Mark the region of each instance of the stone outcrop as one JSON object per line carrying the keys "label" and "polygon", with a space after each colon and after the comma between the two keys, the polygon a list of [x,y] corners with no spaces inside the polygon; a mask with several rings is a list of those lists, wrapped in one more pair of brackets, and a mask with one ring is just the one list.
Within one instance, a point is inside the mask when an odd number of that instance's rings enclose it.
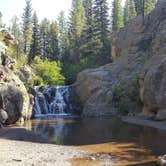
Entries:
{"label": "stone outcrop", "polygon": [[32,81],[32,73],[31,68],[27,65],[20,67],[20,69],[18,71],[17,75],[19,76],[20,80],[26,84],[30,84]]}
{"label": "stone outcrop", "polygon": [[30,108],[30,100],[29,95],[25,87],[23,82],[20,80],[16,73],[17,73],[14,67],[15,60],[8,56],[7,55],[7,49],[8,45],[12,39],[11,35],[6,31],[2,29],[2,32],[0,29],[0,31],[4,36],[4,40],[0,41],[0,89],[1,101],[0,103],[1,113],[0,123],[12,124],[19,120],[21,118],[27,119],[31,117],[32,115],[32,110],[28,109]]}
{"label": "stone outcrop", "polygon": [[[83,116],[92,116],[109,115],[118,111],[126,112],[133,111],[139,111],[143,108],[139,98],[139,94],[140,93],[144,106],[148,102],[147,95],[149,99],[149,94],[150,93],[146,92],[151,79],[153,79],[155,74],[151,78],[146,74],[142,74],[145,70],[144,66],[148,66],[147,64],[149,60],[155,56],[166,55],[166,12],[166,0],[159,0],[155,8],[152,13],[146,16],[145,19],[144,24],[141,16],[139,16],[135,19],[130,22],[127,26],[121,29],[118,33],[114,35],[113,46],[113,58],[114,62],[101,67],[96,69],[91,69],[85,70],[78,74],[77,80],[75,84],[75,89],[81,100],[84,105]],[[142,86],[141,90],[139,91],[139,81]],[[162,99],[158,99],[160,104]],[[153,90],[152,84],[150,90]],[[152,100],[149,105],[153,104]],[[163,106],[161,111],[159,112],[163,112]]]}
{"label": "stone outcrop", "polygon": [[152,57],[145,66],[141,74],[140,75],[140,80],[142,80],[141,89],[141,97],[143,104],[144,102],[143,113],[144,115],[156,118],[158,120],[162,120],[166,119],[166,54],[164,55],[157,55]]}

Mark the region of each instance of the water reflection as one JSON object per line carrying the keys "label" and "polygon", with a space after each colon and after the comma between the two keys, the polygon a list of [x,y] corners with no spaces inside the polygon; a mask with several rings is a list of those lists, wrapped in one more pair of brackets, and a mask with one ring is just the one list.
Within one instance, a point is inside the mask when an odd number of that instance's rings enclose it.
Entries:
{"label": "water reflection", "polygon": [[71,145],[84,145],[104,143],[112,142],[121,143],[135,143],[138,145],[146,147],[151,150],[153,154],[158,155],[165,153],[166,147],[166,132],[156,129],[148,127],[144,127],[135,125],[130,125],[122,122],[118,119],[114,118],[101,118],[95,119],[97,118],[81,119],[77,118],[75,119],[63,119],[41,120],[36,120],[30,121],[26,123],[26,127],[40,134],[51,141],[51,142],[56,144]]}

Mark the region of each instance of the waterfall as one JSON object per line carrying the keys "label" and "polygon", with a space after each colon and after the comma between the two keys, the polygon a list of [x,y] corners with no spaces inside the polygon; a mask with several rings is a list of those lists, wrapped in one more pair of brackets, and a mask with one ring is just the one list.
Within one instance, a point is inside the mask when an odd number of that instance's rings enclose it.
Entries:
{"label": "waterfall", "polygon": [[69,115],[78,114],[78,110],[74,102],[74,98],[75,96],[71,86],[59,86],[45,87],[35,86],[34,89],[36,94],[35,97],[34,112],[34,116],[45,115]]}

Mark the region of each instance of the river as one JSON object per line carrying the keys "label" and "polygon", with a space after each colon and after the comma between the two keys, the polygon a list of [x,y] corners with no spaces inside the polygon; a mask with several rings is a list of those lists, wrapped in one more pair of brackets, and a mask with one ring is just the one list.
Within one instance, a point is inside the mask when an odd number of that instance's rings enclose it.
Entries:
{"label": "river", "polygon": [[[124,122],[117,118],[81,118],[68,118],[60,118],[38,119],[25,122],[25,128],[39,134],[46,139],[48,139],[51,143],[55,144],[64,145],[71,145],[82,150],[89,151],[101,155],[105,154],[105,159],[109,158],[109,156],[114,156],[115,160],[117,159],[117,164],[120,165],[120,163],[125,166],[125,163],[135,164],[144,163],[142,166],[149,163],[153,164],[156,159],[156,156],[164,154],[166,149],[166,133],[165,131],[149,127],[128,124]],[[79,165],[81,165],[81,160],[84,164],[84,160],[88,161],[86,157],[80,158],[82,159],[71,161],[74,163],[79,161]],[[99,155],[95,160],[96,161],[101,160]],[[90,160],[89,162],[94,162]]]}

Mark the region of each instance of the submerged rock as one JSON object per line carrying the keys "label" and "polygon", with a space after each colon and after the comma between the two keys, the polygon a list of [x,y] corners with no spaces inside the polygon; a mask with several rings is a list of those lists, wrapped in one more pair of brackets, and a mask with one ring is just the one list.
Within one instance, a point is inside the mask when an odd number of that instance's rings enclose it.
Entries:
{"label": "submerged rock", "polygon": [[[139,79],[145,64],[154,56],[165,55],[166,51],[166,45],[165,47],[166,39],[166,0],[159,0],[155,8],[152,13],[146,16],[145,19],[144,24],[141,16],[139,16],[118,32],[114,37],[112,45],[113,45],[113,58],[114,62],[101,67],[96,69],[91,69],[85,70],[79,73],[75,85],[75,90],[81,101],[84,105],[83,116],[94,116],[109,115],[118,111],[120,112],[139,111],[143,108],[139,98],[139,94],[140,94],[144,105],[146,105],[145,98],[147,92],[146,92],[149,83],[146,83],[147,87],[144,87],[144,79],[142,83],[140,78],[140,81],[143,85],[140,93],[139,91]],[[153,82],[151,86],[153,91],[157,90],[152,88]],[[166,112],[162,110],[159,112]],[[149,111],[153,114],[155,112]],[[163,99],[159,99],[160,101]],[[145,89],[144,91],[143,86]]]}

